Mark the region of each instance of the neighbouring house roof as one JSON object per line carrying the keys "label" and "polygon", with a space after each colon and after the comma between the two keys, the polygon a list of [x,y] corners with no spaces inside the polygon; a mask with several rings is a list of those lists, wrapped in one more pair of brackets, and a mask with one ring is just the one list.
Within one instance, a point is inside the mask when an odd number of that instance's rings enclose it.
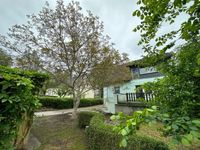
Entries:
{"label": "neighbouring house roof", "polygon": [[172,57],[173,53],[169,52],[171,53],[166,53],[163,55],[156,54],[148,57],[144,57],[141,59],[136,60],[132,61],[131,61],[128,63],[127,64],[128,67],[147,67],[154,66],[159,63],[164,61]]}

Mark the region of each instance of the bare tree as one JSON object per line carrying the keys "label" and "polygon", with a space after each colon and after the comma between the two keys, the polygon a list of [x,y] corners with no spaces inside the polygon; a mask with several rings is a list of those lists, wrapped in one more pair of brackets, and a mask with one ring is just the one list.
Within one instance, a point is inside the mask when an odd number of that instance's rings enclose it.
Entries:
{"label": "bare tree", "polygon": [[[41,61],[45,63],[43,69],[50,71],[51,73],[59,71],[67,75],[63,81],[71,90],[73,95],[74,105],[74,116],[76,115],[77,109],[79,105],[81,96],[86,92],[92,88],[91,79],[91,71],[96,65],[100,64],[107,59],[115,59],[116,52],[118,54],[116,58],[117,60],[121,55],[113,49],[108,37],[102,35],[103,31],[103,26],[102,22],[100,22],[98,17],[94,16],[89,10],[85,16],[81,11],[81,8],[78,2],[71,1],[66,7],[64,4],[63,0],[58,0],[55,10],[51,9],[48,3],[43,8],[38,15],[32,15],[28,16],[28,20],[26,24],[13,26],[10,30],[8,37],[2,36],[0,37],[1,45],[17,52],[20,54],[37,52],[37,56],[39,56]],[[112,60],[116,65],[117,61]]]}
{"label": "bare tree", "polygon": [[11,66],[12,64],[12,58],[9,54],[8,55],[6,51],[0,48],[0,66]]}

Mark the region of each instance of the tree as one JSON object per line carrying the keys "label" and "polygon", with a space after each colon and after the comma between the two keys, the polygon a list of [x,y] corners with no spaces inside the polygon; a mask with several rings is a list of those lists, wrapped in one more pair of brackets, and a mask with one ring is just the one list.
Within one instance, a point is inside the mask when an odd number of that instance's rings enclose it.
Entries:
{"label": "tree", "polygon": [[17,67],[18,67],[24,70],[31,70],[40,71],[43,67],[42,61],[38,55],[36,51],[30,52],[25,51],[25,53],[24,51],[21,57],[20,55],[17,59],[16,57],[16,63]]}
{"label": "tree", "polygon": [[[138,0],[137,4],[141,7],[133,12],[133,16],[138,16],[141,20],[141,24],[135,27],[134,31],[140,31],[141,35],[141,39],[138,43],[142,45],[145,52],[148,52],[148,54],[153,53],[163,52],[172,47],[177,43],[177,41],[181,39],[185,41],[199,41],[200,21],[200,4],[199,0],[155,0]],[[176,18],[182,16],[182,21],[181,27],[177,29],[173,29],[166,33],[160,36],[158,32],[164,24],[169,26],[177,23]],[[151,45],[150,42],[154,41],[155,44]]]}
{"label": "tree", "polygon": [[12,64],[12,60],[11,56],[7,54],[4,50],[0,48],[0,65],[3,66],[11,66]]}
{"label": "tree", "polygon": [[[28,16],[29,19],[26,24],[20,25],[16,25],[11,28],[8,37],[13,40],[9,40],[6,36],[1,36],[1,45],[9,49],[11,49],[19,53],[25,53],[23,52],[31,53],[35,51],[42,61],[44,61],[45,66],[43,68],[47,70],[53,74],[55,72],[60,72],[65,74],[63,82],[71,89],[73,97],[74,103],[74,116],[76,116],[77,109],[79,105],[80,101],[80,97],[86,92],[92,88],[91,79],[91,70],[97,65],[102,63],[105,59],[112,58],[114,63],[117,64],[118,62],[117,60],[120,56],[120,54],[113,49],[108,37],[102,35],[103,31],[103,26],[102,22],[100,22],[98,17],[94,16],[89,10],[86,16],[81,12],[81,8],[78,2],[73,1],[66,6],[64,5],[63,0],[58,0],[55,10],[51,9],[47,2],[44,8],[40,11],[38,15],[32,15]],[[118,53],[117,57],[114,56]]]}
{"label": "tree", "polygon": [[[95,66],[91,72],[91,82],[94,88],[100,89],[106,86],[122,83],[132,79],[130,68],[127,65],[127,64],[129,60],[127,56],[127,54],[122,54],[122,56],[117,52],[113,57],[115,58],[110,57],[106,59],[99,64]],[[117,61],[117,63],[112,61],[116,59]]]}

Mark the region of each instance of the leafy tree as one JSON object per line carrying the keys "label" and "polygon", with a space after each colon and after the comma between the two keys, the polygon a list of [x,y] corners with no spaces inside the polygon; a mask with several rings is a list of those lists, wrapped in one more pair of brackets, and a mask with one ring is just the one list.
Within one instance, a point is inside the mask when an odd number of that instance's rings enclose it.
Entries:
{"label": "leafy tree", "polygon": [[[91,82],[94,88],[100,89],[104,87],[109,85],[118,84],[122,83],[131,79],[131,73],[129,67],[126,65],[129,60],[127,56],[127,54],[122,54],[122,56],[121,57],[119,53],[116,53],[115,55],[106,59],[99,64],[95,66],[91,72],[90,77],[91,75]],[[117,63],[112,61],[116,59],[118,61]]]}
{"label": "leafy tree", "polygon": [[94,16],[89,10],[86,16],[81,12],[81,8],[78,2],[73,1],[66,6],[64,4],[63,0],[58,0],[55,10],[51,9],[47,2],[45,7],[40,11],[38,15],[32,15],[28,16],[29,19],[26,24],[20,25],[16,25],[11,28],[8,37],[1,36],[1,45],[7,48],[23,54],[24,52],[29,53],[37,52],[37,54],[44,63],[45,65],[43,68],[48,71],[53,73],[58,71],[65,74],[63,82],[65,84],[71,89],[74,101],[74,116],[76,116],[77,109],[79,105],[80,101],[80,97],[86,92],[92,88],[91,82],[91,71],[94,67],[102,62],[109,57],[114,59],[116,59],[112,61],[116,64],[119,63],[117,59],[121,56],[117,51],[113,49],[108,37],[102,35],[103,31],[103,26],[102,22],[100,22],[98,17]]}
{"label": "leafy tree", "polygon": [[149,83],[146,85],[146,89],[152,89],[156,95],[156,104],[160,106],[162,111],[166,113],[167,111],[171,115],[175,115],[175,114],[183,116],[189,116],[193,118],[200,118],[200,112],[198,109],[200,106],[200,86],[199,88],[200,82],[200,69],[199,71],[200,65],[198,57],[200,53],[200,42],[197,43],[192,43],[180,46],[176,54],[170,59],[166,62],[164,62],[158,66],[158,70],[166,76],[164,78],[159,80],[154,83]]}
{"label": "leafy tree", "polygon": [[3,66],[11,66],[12,64],[12,60],[11,56],[8,55],[4,50],[0,48],[0,65]]}
{"label": "leafy tree", "polygon": [[[141,34],[141,39],[138,43],[143,45],[143,48],[148,54],[160,51],[164,52],[176,44],[178,40],[182,39],[185,41],[199,41],[200,21],[200,4],[199,0],[143,0],[138,0],[137,3],[140,6],[139,9],[133,12],[133,16],[138,16],[141,20],[141,24],[135,27],[134,31],[139,31]],[[182,16],[182,20],[181,27],[177,29],[173,29],[163,35],[159,35],[160,28],[164,25],[168,25],[169,27],[175,23],[177,23],[176,18]],[[149,44],[153,40],[154,45]]]}

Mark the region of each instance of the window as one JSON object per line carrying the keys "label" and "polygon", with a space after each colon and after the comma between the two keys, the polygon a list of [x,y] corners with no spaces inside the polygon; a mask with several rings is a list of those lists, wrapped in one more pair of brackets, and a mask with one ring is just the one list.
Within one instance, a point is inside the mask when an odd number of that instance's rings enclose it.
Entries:
{"label": "window", "polygon": [[114,94],[119,94],[120,92],[120,87],[114,87]]}

